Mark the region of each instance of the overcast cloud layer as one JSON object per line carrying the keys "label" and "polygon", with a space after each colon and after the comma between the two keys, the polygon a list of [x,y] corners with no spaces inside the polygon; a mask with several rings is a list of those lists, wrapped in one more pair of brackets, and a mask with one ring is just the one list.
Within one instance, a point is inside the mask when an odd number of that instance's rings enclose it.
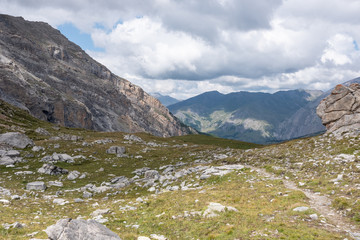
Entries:
{"label": "overcast cloud layer", "polygon": [[360,76],[360,53],[358,44],[360,44],[360,1],[354,0],[221,0],[196,1],[192,0],[108,0],[104,1],[86,0],[63,0],[59,1],[37,0],[0,0],[1,13],[22,16],[28,20],[45,21],[56,27],[65,23],[71,23],[83,32],[90,34],[95,46],[105,51],[86,51],[93,57],[105,65],[115,73],[139,85],[149,92],[156,92],[182,99],[207,91],[216,90],[225,93],[236,91],[258,91],[273,92],[279,90],[302,88],[327,90],[337,84]]}

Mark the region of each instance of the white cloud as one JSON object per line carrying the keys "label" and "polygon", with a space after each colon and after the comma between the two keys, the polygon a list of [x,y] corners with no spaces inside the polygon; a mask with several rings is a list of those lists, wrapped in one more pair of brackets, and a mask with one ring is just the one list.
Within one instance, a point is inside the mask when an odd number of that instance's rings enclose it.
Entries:
{"label": "white cloud", "polygon": [[[27,19],[46,21],[55,26],[68,22],[72,23],[84,32],[91,34],[96,46],[104,48],[105,52],[88,52],[94,57],[120,76],[127,78],[150,92],[158,92],[180,98],[185,98],[206,91],[217,90],[225,93],[242,90],[272,92],[277,90],[299,88],[311,89],[315,88],[325,90],[339,83],[359,76],[360,52],[353,44],[360,41],[360,16],[358,12],[360,5],[359,0],[247,0],[239,1],[233,0],[185,1],[167,0],[113,0],[103,1],[81,0],[77,1],[69,0],[56,1],[36,0],[0,0],[3,13],[23,16]],[[97,28],[99,24],[104,28]]]}

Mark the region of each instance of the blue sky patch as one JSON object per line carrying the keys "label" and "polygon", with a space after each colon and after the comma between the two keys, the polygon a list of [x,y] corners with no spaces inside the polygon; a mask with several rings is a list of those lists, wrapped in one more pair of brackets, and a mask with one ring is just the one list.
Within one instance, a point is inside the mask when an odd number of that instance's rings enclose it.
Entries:
{"label": "blue sky patch", "polygon": [[353,42],[355,50],[358,51],[359,51],[359,47],[356,40],[353,41]]}
{"label": "blue sky patch", "polygon": [[83,50],[98,51],[104,51],[104,49],[96,47],[95,47],[90,34],[89,34],[82,32],[71,23],[66,23],[57,27],[57,29],[71,41],[75,43],[80,46]]}

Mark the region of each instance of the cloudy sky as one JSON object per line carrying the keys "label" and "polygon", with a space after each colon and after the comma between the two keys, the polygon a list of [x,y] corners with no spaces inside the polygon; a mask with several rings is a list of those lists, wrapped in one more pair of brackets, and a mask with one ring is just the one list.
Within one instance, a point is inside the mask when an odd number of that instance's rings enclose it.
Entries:
{"label": "cloudy sky", "polygon": [[327,90],[337,84],[360,76],[360,0],[192,0],[51,0],[0,0],[1,13],[22,16],[27,20],[44,21],[59,29],[71,40],[78,44],[94,58],[105,65],[113,72],[144,88],[147,92],[157,92],[180,99],[184,99],[206,91],[217,90],[224,93],[239,91],[257,91],[270,92],[298,88]]}

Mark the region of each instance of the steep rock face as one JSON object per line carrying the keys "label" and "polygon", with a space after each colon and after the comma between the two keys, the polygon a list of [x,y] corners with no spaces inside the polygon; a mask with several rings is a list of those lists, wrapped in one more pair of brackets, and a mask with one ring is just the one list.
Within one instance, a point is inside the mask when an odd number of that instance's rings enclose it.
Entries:
{"label": "steep rock face", "polygon": [[360,130],[360,84],[354,83],[349,86],[339,85],[338,84],[329,96],[322,100],[317,108],[317,113],[322,120],[323,125],[325,125],[327,129],[327,133],[333,133],[336,135],[340,135],[343,133],[353,131]]}
{"label": "steep rock face", "polygon": [[91,58],[78,46],[71,42],[58,31],[46,23],[25,21],[23,18],[0,15],[0,98],[16,106],[26,109],[37,118],[70,127],[77,127],[105,131],[139,132],[144,131],[159,136],[171,136],[189,134],[191,129],[183,125],[156,99],[145,92],[139,87],[111,73],[108,69]]}

